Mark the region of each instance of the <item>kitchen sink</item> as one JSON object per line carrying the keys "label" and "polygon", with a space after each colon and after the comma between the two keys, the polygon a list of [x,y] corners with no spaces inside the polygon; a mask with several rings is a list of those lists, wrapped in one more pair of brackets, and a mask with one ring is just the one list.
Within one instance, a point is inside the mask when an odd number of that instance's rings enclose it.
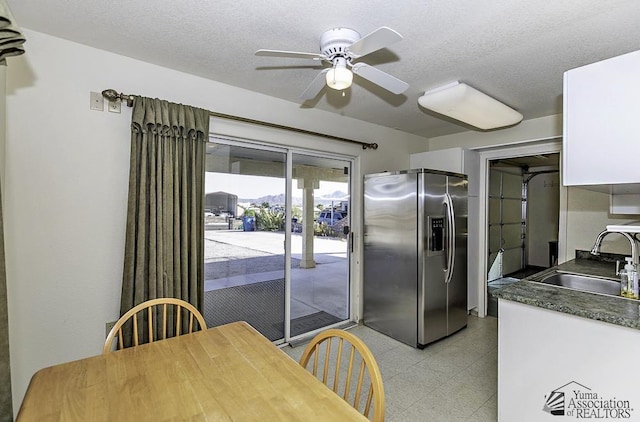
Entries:
{"label": "kitchen sink", "polygon": [[620,296],[620,282],[616,280],[572,273],[554,272],[538,281],[543,283],[589,292],[615,296]]}

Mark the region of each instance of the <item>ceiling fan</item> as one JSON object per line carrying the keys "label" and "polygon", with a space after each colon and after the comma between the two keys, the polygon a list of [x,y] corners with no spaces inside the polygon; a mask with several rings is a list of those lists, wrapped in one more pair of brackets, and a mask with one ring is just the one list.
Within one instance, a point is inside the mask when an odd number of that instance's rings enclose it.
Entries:
{"label": "ceiling fan", "polygon": [[322,70],[309,85],[301,95],[302,100],[310,100],[316,97],[326,85],[339,91],[349,87],[355,74],[395,94],[400,94],[407,90],[409,85],[405,82],[372,66],[360,62],[356,63],[351,62],[368,54],[387,47],[403,38],[398,32],[386,27],[381,27],[362,38],[357,31],[347,28],[332,28],[323,33],[320,40],[320,53],[312,53],[276,50],[260,49],[255,52],[255,56],[263,56],[310,59],[329,63],[333,67]]}

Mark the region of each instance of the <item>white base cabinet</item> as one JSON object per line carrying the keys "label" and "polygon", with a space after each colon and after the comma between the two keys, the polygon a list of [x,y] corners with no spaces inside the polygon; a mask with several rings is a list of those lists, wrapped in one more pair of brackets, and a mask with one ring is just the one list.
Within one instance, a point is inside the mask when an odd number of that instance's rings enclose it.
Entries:
{"label": "white base cabinet", "polygon": [[616,420],[640,420],[640,395],[637,381],[640,377],[639,353],[640,349],[640,331],[633,329],[499,299],[498,340],[498,422],[519,422],[556,422],[567,419]]}

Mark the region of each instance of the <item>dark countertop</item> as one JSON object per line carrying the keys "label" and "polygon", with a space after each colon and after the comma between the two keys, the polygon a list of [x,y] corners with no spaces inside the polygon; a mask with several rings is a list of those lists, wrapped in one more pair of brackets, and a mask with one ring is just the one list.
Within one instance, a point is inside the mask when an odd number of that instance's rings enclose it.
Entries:
{"label": "dark countertop", "polygon": [[541,308],[640,330],[640,301],[621,297],[610,296],[586,292],[550,285],[534,281],[542,278],[547,274],[557,270],[574,273],[618,279],[615,275],[615,263],[586,259],[575,259],[543,271],[497,290],[492,293],[495,298],[517,302]]}

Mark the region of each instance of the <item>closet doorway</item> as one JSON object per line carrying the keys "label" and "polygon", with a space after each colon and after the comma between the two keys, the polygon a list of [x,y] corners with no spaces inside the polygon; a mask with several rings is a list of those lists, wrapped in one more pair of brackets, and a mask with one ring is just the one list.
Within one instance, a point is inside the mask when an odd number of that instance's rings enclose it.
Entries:
{"label": "closet doorway", "polygon": [[559,153],[553,153],[509,158],[502,158],[489,161],[487,237],[487,314],[497,316],[497,300],[490,295],[493,291],[557,264],[560,202]]}

